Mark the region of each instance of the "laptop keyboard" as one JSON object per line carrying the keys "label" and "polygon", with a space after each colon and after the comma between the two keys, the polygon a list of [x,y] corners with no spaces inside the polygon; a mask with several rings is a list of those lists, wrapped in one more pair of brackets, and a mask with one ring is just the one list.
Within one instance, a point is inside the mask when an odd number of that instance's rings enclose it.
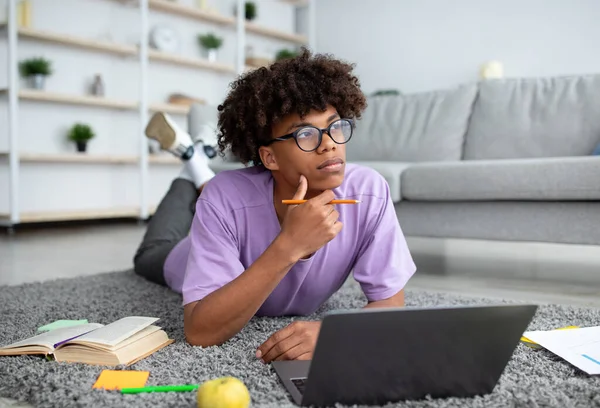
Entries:
{"label": "laptop keyboard", "polygon": [[292,382],[296,387],[300,393],[301,394],[305,393],[304,392],[307,378],[292,378],[291,380]]}

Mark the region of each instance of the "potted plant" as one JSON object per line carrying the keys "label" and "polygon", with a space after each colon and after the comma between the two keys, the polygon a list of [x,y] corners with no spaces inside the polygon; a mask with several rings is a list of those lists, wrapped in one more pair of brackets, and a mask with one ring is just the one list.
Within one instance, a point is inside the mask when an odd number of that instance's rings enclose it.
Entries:
{"label": "potted plant", "polygon": [[251,21],[255,19],[257,15],[257,6],[254,2],[248,1],[246,2],[245,3],[245,19],[249,21]]}
{"label": "potted plant", "polygon": [[92,129],[89,125],[81,123],[77,123],[70,128],[68,135],[68,139],[76,143],[78,153],[79,152],[86,152],[87,146],[88,141],[92,139],[95,135]]}
{"label": "potted plant", "polygon": [[34,57],[21,61],[19,64],[20,75],[30,81],[30,86],[36,89],[43,89],[45,84],[45,78],[52,74],[52,70],[51,61],[42,57]]}
{"label": "potted plant", "polygon": [[198,36],[198,41],[205,53],[205,57],[211,62],[215,62],[217,58],[217,50],[221,47],[223,42],[223,38],[219,37],[212,33],[208,33],[206,34]]}
{"label": "potted plant", "polygon": [[396,96],[400,95],[400,92],[398,90],[394,89],[380,89],[382,90],[378,90],[372,93],[372,96]]}
{"label": "potted plant", "polygon": [[287,49],[281,49],[276,53],[275,60],[278,61],[288,58],[293,58],[297,56],[298,54],[296,51]]}

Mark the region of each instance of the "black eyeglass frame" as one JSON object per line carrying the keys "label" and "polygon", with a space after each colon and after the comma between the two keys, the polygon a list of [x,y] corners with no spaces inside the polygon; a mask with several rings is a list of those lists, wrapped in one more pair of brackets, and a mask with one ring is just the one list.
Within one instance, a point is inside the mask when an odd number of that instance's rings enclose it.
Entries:
{"label": "black eyeglass frame", "polygon": [[[268,142],[263,145],[267,146],[277,141],[285,141],[294,138],[297,146],[303,151],[307,152],[311,152],[317,150],[320,146],[322,142],[323,133],[327,133],[332,140],[337,144],[345,144],[352,138],[354,129],[354,120],[350,119],[342,118],[334,121],[326,128],[321,129],[315,126],[309,125],[303,126],[291,133],[278,137],[272,139]],[[308,150],[302,148],[299,143],[297,138],[297,134],[301,131],[305,130],[307,128],[311,128],[315,129],[319,132],[319,136],[317,145],[314,149]],[[347,121],[350,125],[351,131],[350,135],[347,140],[343,142],[339,142],[334,139],[331,134],[330,130],[332,126],[341,121]]]}

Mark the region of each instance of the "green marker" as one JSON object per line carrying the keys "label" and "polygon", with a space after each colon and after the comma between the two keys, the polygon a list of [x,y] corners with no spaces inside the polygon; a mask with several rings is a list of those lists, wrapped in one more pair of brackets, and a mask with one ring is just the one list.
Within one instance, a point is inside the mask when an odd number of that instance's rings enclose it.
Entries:
{"label": "green marker", "polygon": [[173,385],[157,386],[153,386],[134,388],[125,388],[121,389],[121,394],[133,394],[149,392],[176,392],[195,391],[200,386],[197,384],[192,384],[188,385]]}

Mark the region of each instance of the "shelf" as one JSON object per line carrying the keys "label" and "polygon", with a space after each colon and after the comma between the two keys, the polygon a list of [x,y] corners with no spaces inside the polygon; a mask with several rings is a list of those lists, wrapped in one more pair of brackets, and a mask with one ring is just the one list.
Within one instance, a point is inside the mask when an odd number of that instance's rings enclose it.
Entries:
{"label": "shelf", "polygon": [[[120,218],[138,218],[140,213],[139,207],[119,207],[121,208],[103,209],[77,210],[63,211],[33,212],[25,212],[20,214],[20,223],[54,222],[65,221],[71,221]],[[0,219],[9,220],[11,217],[7,214],[0,214]],[[148,210],[151,216],[155,211],[157,207],[153,206]]]}
{"label": "shelf", "polygon": [[27,163],[72,163],[95,164],[135,164],[139,162],[137,156],[117,155],[102,155],[87,153],[62,153],[52,154],[30,153],[23,153],[19,155],[19,161]]}
{"label": "shelf", "polygon": [[[84,63],[91,56],[129,64],[143,75],[153,68],[167,69],[166,64],[184,67],[203,76],[217,74],[228,80],[238,74],[239,65],[224,56],[219,62],[210,62],[198,52],[165,53],[149,47],[146,61],[141,59],[140,47],[147,43],[147,38],[108,37],[92,31],[78,33],[51,19],[44,26],[20,27],[16,24],[10,27],[17,36],[18,44],[7,41],[7,25],[0,24],[0,41],[17,59],[11,62],[15,66],[21,58],[19,51],[30,49],[38,53],[57,51],[67,52],[64,57],[82,56]],[[145,137],[140,129],[121,136],[142,143],[143,150],[96,152],[92,141],[90,152],[77,153],[74,144],[67,144],[65,148],[29,149],[23,145],[24,151],[15,150],[10,154],[0,151],[0,167],[5,169],[16,164],[16,171],[20,166],[26,173],[43,174],[69,168],[76,174],[84,174],[102,169],[145,176],[149,166],[148,178],[157,175],[161,178],[171,173],[176,176],[182,161],[166,152],[146,155]],[[63,115],[76,115],[97,109],[106,109],[107,118],[114,114],[135,117],[138,122],[146,117],[146,112],[140,112],[141,104],[151,112],[160,111],[175,115],[187,115],[191,106],[173,98],[162,98],[152,101],[144,94],[144,100],[139,93],[110,94],[106,97],[90,95],[83,89],[67,89],[63,86],[47,89],[30,89],[17,82],[10,84],[11,103],[15,99],[21,101],[15,106],[2,97],[8,94],[8,90],[0,88],[0,102],[8,107],[9,115],[18,114],[21,106],[22,120],[31,120],[28,116],[41,109]],[[259,36],[293,44],[307,44],[306,36],[296,34],[293,27],[275,25],[277,28],[269,28],[269,21],[265,20],[266,27],[257,21],[243,20],[243,9],[235,16],[224,8],[220,13],[191,6],[194,0],[107,0],[138,8],[129,11],[134,23],[147,24],[147,19],[164,18],[186,22],[193,26],[212,27],[234,37],[237,30],[241,30],[250,40],[260,40]],[[22,196],[15,210],[21,223],[27,223],[118,218],[139,218],[140,209],[150,203],[134,197],[130,200],[104,203],[105,208],[93,208],[102,205],[88,197],[89,204],[69,202],[65,196],[54,207],[48,203],[34,206],[30,205],[35,197],[26,187],[21,193],[19,180],[11,180],[11,193]],[[240,163],[222,162],[216,159],[208,164],[215,172],[245,167]],[[281,0],[279,7],[292,12],[281,4],[287,4],[291,7],[305,5],[307,0]],[[112,14],[126,12],[111,4],[107,8]],[[4,214],[0,213],[0,221],[11,223],[4,207]],[[242,48],[236,47],[236,54],[240,59],[245,56]],[[147,5],[151,12],[142,14],[141,4]],[[24,138],[18,131],[10,134],[10,138]],[[146,196],[148,186],[143,185],[141,198]],[[41,125],[37,133],[52,130]],[[151,215],[156,210],[149,207]],[[9,157],[15,160],[9,163]]]}
{"label": "shelf", "polygon": [[[62,34],[24,27],[18,27],[18,35],[21,37],[68,46],[115,54],[123,56],[131,56],[137,54],[137,47],[130,45],[114,43],[105,41],[81,38],[65,34]],[[7,24],[2,24],[0,28],[5,28]]]}
{"label": "shelf", "polygon": [[[149,8],[153,10],[169,13],[189,18],[210,22],[227,26],[235,26],[237,18],[204,11],[198,8],[179,4],[165,0],[149,0]],[[254,23],[246,22],[246,30],[253,33],[284,40],[300,44],[306,44],[308,41],[305,36],[285,32],[260,26]],[[297,0],[288,0],[284,2],[299,6],[303,6],[307,4],[305,1]]]}
{"label": "shelf", "polygon": [[[72,95],[33,89],[23,89],[19,91],[19,98],[24,100],[59,103],[73,105],[79,105],[118,109],[131,110],[137,109],[138,105],[136,102],[123,100],[112,99],[103,97],[82,95]],[[6,93],[5,89],[0,91],[0,93]]]}
{"label": "shelf", "polygon": [[247,57],[245,60],[246,70],[255,68],[266,67],[274,63],[276,61],[275,60],[267,58]]}
{"label": "shelf", "polygon": [[186,115],[189,113],[190,107],[185,105],[174,104],[166,103],[153,103],[149,105],[149,110],[153,112],[163,112],[169,114],[182,115]]}
{"label": "shelf", "polygon": [[279,0],[280,2],[285,3],[298,7],[307,7],[308,5],[308,0]]}
{"label": "shelf", "polygon": [[[102,97],[81,95],[82,96],[58,93],[41,90],[26,89],[19,91],[19,98],[25,100],[66,104],[73,105],[78,105],[129,110],[133,110],[138,109],[138,103],[134,101],[119,100]],[[165,103],[151,103],[148,109],[152,112],[156,112],[160,111],[171,114],[186,115],[189,111],[189,107],[184,105]],[[7,89],[0,89],[0,95],[7,93]]]}
{"label": "shelf", "polygon": [[179,159],[173,156],[168,154],[160,155],[150,154],[148,158],[149,164],[164,165],[177,165],[177,164],[181,165],[182,161]]}
{"label": "shelf", "polygon": [[[137,156],[131,155],[114,155],[102,154],[80,153],[54,153],[50,154],[44,153],[21,153],[19,156],[19,160],[24,163],[60,163],[105,164],[135,164],[139,162]],[[0,158],[8,157],[8,152],[0,152]]]}
{"label": "shelf", "polygon": [[[27,28],[19,28],[19,35],[37,40],[55,43],[70,46],[98,51],[102,51],[122,55],[128,55],[133,56],[138,55],[138,47],[132,46],[79,38],[67,35],[48,32]],[[156,50],[148,49],[149,59],[159,61],[196,68],[209,69],[219,72],[236,73],[234,66],[221,63],[215,63],[199,58],[182,56],[173,54],[166,53]],[[168,6],[174,6],[178,8],[191,8],[187,7],[168,3]],[[159,3],[164,3],[164,0],[155,0]]]}
{"label": "shelf", "polygon": [[246,22],[245,25],[246,29],[248,32],[273,38],[288,41],[302,45],[307,44],[308,40],[306,36],[298,34],[290,33],[261,26],[250,22]]}
{"label": "shelf", "polygon": [[[19,36],[26,38],[68,46],[125,56],[134,56],[139,54],[137,46],[83,38],[30,28],[18,27]],[[199,68],[212,69],[216,71],[235,73],[235,68],[230,65],[211,62],[197,58],[173,55],[150,49],[148,54],[151,59]],[[150,4],[154,4],[154,8],[197,19],[207,19],[212,18],[214,22],[230,25],[235,19],[201,11],[195,8],[181,5],[163,0],[151,0]],[[264,36],[304,45],[308,42],[307,36],[282,31],[258,25],[251,22],[245,22],[245,27],[248,32]],[[3,24],[0,28],[6,27]]]}
{"label": "shelf", "polygon": [[218,72],[231,73],[236,73],[235,69],[232,65],[210,62],[202,58],[182,56],[175,54],[167,53],[151,49],[148,52],[149,58],[152,60],[180,65],[193,68],[210,69]]}
{"label": "shelf", "polygon": [[[207,12],[195,7],[179,4],[172,1],[164,0],[149,0],[149,9],[159,11],[197,20],[205,21],[227,26],[235,27],[236,23],[236,17],[232,16],[227,16],[216,13]],[[261,26],[251,22],[245,21],[245,27],[248,32],[303,45],[308,43],[307,36],[282,31]],[[309,5],[305,0],[280,0],[283,2],[300,7]]]}
{"label": "shelf", "polygon": [[149,0],[148,5],[151,10],[159,11],[198,20],[215,23],[217,24],[233,26],[236,22],[235,18],[201,10],[201,9],[194,7],[179,4],[172,1],[162,0]]}
{"label": "shelf", "polygon": [[[51,163],[58,164],[62,163],[67,164],[99,164],[122,165],[131,165],[140,163],[138,155],[113,155],[107,154],[77,153],[55,153],[51,154],[43,153],[20,153],[19,160],[23,163]],[[181,160],[165,152],[162,153],[148,154],[148,163],[151,165],[181,165]],[[224,162],[219,161],[208,164],[215,171],[238,169],[244,167],[241,163],[235,162]],[[8,152],[0,152],[0,161],[4,158],[8,158]]]}
{"label": "shelf", "polygon": [[[121,155],[95,154],[94,153],[56,153],[52,154],[42,153],[23,153],[19,155],[19,160],[24,163],[41,163],[90,164],[135,164],[139,163],[139,159],[137,155]],[[149,164],[167,165],[181,164],[181,160],[167,154],[161,155],[148,154],[148,160]],[[8,152],[0,152],[0,159],[8,156]]]}

